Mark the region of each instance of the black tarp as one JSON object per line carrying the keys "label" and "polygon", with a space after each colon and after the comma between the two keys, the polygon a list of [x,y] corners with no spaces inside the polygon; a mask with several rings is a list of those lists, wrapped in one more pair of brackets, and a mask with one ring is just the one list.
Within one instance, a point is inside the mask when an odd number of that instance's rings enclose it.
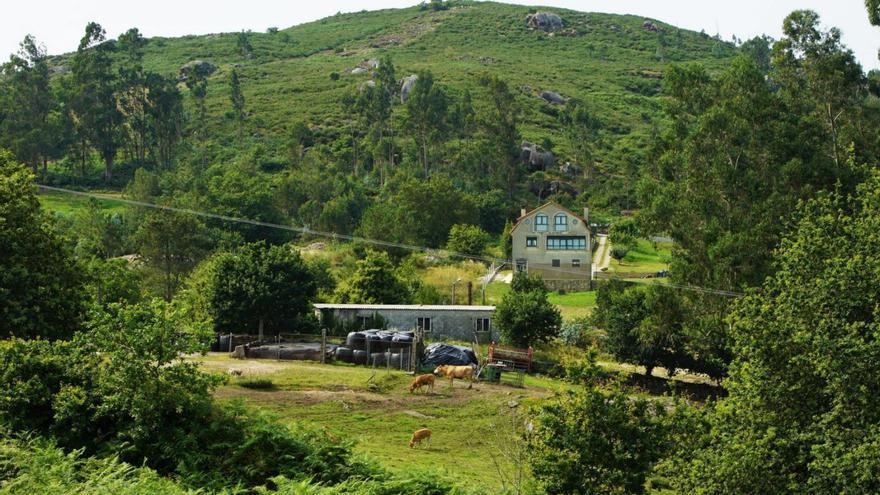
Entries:
{"label": "black tarp", "polygon": [[448,365],[477,365],[478,361],[472,349],[466,347],[440,343],[436,343],[430,345],[425,348],[422,359],[422,364],[431,366]]}

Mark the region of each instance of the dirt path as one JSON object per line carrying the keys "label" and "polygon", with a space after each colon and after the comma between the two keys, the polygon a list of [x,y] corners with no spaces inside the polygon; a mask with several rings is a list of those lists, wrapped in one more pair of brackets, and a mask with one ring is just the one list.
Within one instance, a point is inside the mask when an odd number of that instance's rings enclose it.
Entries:
{"label": "dirt path", "polygon": [[597,234],[597,238],[599,243],[596,253],[594,256],[592,267],[594,273],[599,272],[609,267],[611,259],[610,255],[611,247],[610,242],[608,242],[608,236],[603,234]]}

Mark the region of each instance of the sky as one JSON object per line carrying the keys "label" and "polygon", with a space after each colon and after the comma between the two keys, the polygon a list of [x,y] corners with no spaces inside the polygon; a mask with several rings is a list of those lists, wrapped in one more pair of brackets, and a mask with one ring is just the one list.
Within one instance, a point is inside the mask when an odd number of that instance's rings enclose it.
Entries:
{"label": "sky", "polygon": [[[131,27],[137,27],[146,36],[174,36],[247,30],[264,31],[269,27],[284,28],[343,12],[412,6],[419,0],[325,0],[314,2],[298,2],[277,0],[153,0],[136,2],[120,0],[39,0],[33,4],[20,0],[12,0],[5,3],[0,21],[0,60],[6,60],[26,34],[33,34],[53,55],[75,50],[88,21],[96,21],[106,29],[109,38],[113,38]],[[879,68],[880,28],[869,25],[863,0],[739,0],[735,1],[697,0],[507,0],[507,3],[561,7],[582,11],[632,14],[657,19],[679,27],[720,35],[728,40],[734,35],[743,40],[763,33],[780,38],[782,20],[794,9],[812,9],[819,13],[826,27],[835,26],[842,30],[844,43],[852,49],[866,70]]]}

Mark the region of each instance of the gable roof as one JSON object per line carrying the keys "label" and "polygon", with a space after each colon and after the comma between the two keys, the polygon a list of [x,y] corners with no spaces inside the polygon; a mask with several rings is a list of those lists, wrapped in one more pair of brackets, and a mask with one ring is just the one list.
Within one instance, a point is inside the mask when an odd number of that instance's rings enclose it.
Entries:
{"label": "gable roof", "polygon": [[576,218],[582,221],[584,225],[589,226],[588,222],[584,217],[561,205],[557,201],[551,201],[531,210],[519,217],[512,227],[511,232],[517,229],[521,223],[523,219],[549,206],[553,206],[562,211],[567,213]]}

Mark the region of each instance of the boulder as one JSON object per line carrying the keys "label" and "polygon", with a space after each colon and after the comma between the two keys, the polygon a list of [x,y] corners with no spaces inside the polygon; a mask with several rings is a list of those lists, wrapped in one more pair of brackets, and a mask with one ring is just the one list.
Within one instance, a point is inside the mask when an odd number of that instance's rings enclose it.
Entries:
{"label": "boulder", "polygon": [[186,81],[191,74],[197,74],[203,76],[207,76],[216,71],[216,66],[207,61],[201,60],[193,60],[180,67],[178,77],[178,81]]}
{"label": "boulder", "polygon": [[577,165],[566,162],[566,163],[559,165],[559,172],[564,175],[570,177],[576,177],[581,175],[583,171],[581,167]]}
{"label": "boulder", "polygon": [[559,104],[561,105],[566,103],[566,99],[557,93],[552,91],[545,91],[540,92],[540,97],[546,101],[552,104]]}
{"label": "boulder", "polygon": [[526,15],[526,26],[530,29],[540,29],[546,32],[553,31],[564,27],[564,21],[556,14],[548,12],[537,12],[537,13]]}
{"label": "boulder", "polygon": [[566,194],[575,197],[581,192],[578,188],[567,182],[556,180],[549,182],[549,191],[553,194]]}
{"label": "boulder", "polygon": [[643,24],[642,27],[643,29],[654,32],[659,32],[663,29],[654,23],[646,20]]}
{"label": "boulder", "polygon": [[367,69],[366,69],[362,67],[355,67],[348,72],[353,75],[357,75],[362,74],[367,72]]}
{"label": "boulder", "polygon": [[400,98],[402,103],[405,103],[408,98],[409,94],[418,78],[418,75],[411,75],[406,77],[401,81],[400,90]]}
{"label": "boulder", "polygon": [[520,158],[523,163],[528,166],[529,171],[545,170],[553,165],[555,158],[554,153],[544,150],[541,146],[525,141],[521,145],[521,151]]}

